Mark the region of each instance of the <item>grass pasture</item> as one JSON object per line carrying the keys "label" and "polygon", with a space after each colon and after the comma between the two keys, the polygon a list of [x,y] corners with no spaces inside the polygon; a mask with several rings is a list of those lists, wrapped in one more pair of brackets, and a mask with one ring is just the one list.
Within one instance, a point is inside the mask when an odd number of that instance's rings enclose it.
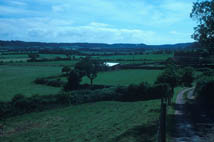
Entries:
{"label": "grass pasture", "polygon": [[13,54],[15,55],[11,54],[7,54],[9,55],[0,55],[0,59],[15,59],[24,58],[28,58],[28,55],[26,54]]}
{"label": "grass pasture", "polygon": [[45,58],[52,59],[57,57],[66,58],[66,55],[64,54],[38,54],[40,55],[39,58]]}
{"label": "grass pasture", "polygon": [[[156,140],[157,128],[157,122],[159,118],[160,110],[160,100],[153,100],[149,101],[127,102],[106,101],[77,105],[73,105],[68,107],[49,110],[41,112],[35,112],[8,118],[0,122],[0,125],[4,124],[4,134],[0,136],[0,141],[5,142],[36,142],[41,141],[58,142],[130,142],[151,142]],[[30,96],[35,94],[44,95],[55,94],[61,90],[61,88],[51,87],[50,86],[34,84],[33,82],[36,78],[41,77],[55,76],[61,73],[62,66],[66,65],[73,66],[78,60],[73,61],[60,61],[34,62],[6,63],[9,65],[0,65],[0,101],[8,101],[16,94],[22,94],[26,96]],[[118,70],[98,73],[97,77],[94,81],[94,84],[121,86],[133,84],[138,84],[145,81],[153,84],[157,77],[162,71],[158,70],[128,69],[130,70]],[[151,54],[147,55],[126,55],[104,56],[95,56],[93,57],[108,60],[113,60],[122,64],[133,63],[143,63],[145,59],[147,62],[154,62],[166,60],[170,55],[156,55]],[[7,59],[5,56],[4,60],[17,60],[27,58],[27,55],[9,55]],[[56,58],[58,55],[52,55],[44,54],[39,56],[42,58]],[[90,80],[86,77],[83,77],[81,84],[87,83],[90,84]],[[59,55],[61,57],[67,57],[64,55]],[[75,56],[77,60],[81,57]],[[65,80],[63,77],[60,79]]]}
{"label": "grass pasture", "polygon": [[15,117],[8,119],[3,122],[5,126],[5,131],[3,136],[0,136],[0,141],[9,142],[28,142],[26,141],[35,142],[42,141],[69,142],[67,141],[76,142],[135,142],[150,142],[156,140],[157,126],[157,121],[159,117],[160,101],[158,100],[151,101],[126,103],[122,102],[100,102],[80,105],[37,113],[33,113]]}
{"label": "grass pasture", "polygon": [[0,55],[0,62],[25,62],[29,59],[27,54],[19,54],[15,55]]}
{"label": "grass pasture", "polygon": [[60,67],[51,67],[25,66],[9,66],[5,65],[0,67],[0,89],[1,91],[0,96],[0,100],[6,101],[11,99],[14,95],[19,93],[23,94],[27,96],[31,95],[38,94],[44,95],[53,94],[59,91],[60,89],[52,87],[45,86],[39,85],[34,84],[33,81],[38,77],[44,77],[54,75],[60,73],[61,69]]}
{"label": "grass pasture", "polygon": [[148,60],[159,61],[163,61],[167,59],[168,58],[174,56],[171,54],[146,54],[142,55],[122,55],[106,56],[98,56],[95,58],[102,59],[109,60],[107,59],[114,60]]}
{"label": "grass pasture", "polygon": [[11,62],[11,65],[16,64],[14,65],[27,66],[47,66],[45,67],[50,66],[62,66],[60,67],[65,66],[73,66],[79,61],[72,61],[66,60],[64,61],[54,61],[40,62],[26,62],[18,63],[14,63],[12,64]]}
{"label": "grass pasture", "polygon": [[[94,79],[94,84],[114,85],[125,85],[134,84],[138,84],[142,82],[148,82],[152,84],[153,83],[154,83],[157,77],[162,71],[160,70],[152,70],[134,69],[130,69],[126,70],[119,70],[106,72],[102,72],[97,75],[97,78]],[[82,81],[82,83],[86,83],[90,84],[90,80],[86,77],[84,77]]]}

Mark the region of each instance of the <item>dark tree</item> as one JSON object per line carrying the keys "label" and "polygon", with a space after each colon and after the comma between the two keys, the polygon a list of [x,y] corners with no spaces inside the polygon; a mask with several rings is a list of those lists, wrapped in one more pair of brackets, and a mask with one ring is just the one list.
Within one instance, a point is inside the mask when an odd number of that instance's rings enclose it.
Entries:
{"label": "dark tree", "polygon": [[175,65],[168,65],[168,66],[164,71],[163,73],[158,76],[156,83],[157,84],[165,83],[169,85],[170,86],[172,90],[177,86],[179,81],[179,77],[177,71],[177,67],[176,69]]}
{"label": "dark tree", "polygon": [[175,62],[173,58],[171,57],[169,57],[169,58],[165,60],[165,64],[167,65],[171,65],[175,64]]}
{"label": "dark tree", "polygon": [[181,69],[178,71],[180,79],[179,80],[179,85],[184,85],[186,87],[191,87],[192,85],[193,80],[194,82],[194,69],[191,67],[186,67],[182,69]]}
{"label": "dark tree", "polygon": [[195,30],[192,36],[192,37],[200,43],[200,46],[205,48],[210,52],[208,53],[213,54],[214,52],[214,0],[199,0],[193,4],[193,8],[191,13],[190,16],[192,19],[197,21],[198,25],[193,29]]}
{"label": "dark tree", "polygon": [[61,71],[63,73],[64,73],[68,74],[71,70],[72,69],[68,66],[64,66]]}
{"label": "dark tree", "polygon": [[81,81],[82,77],[78,71],[74,70],[72,70],[69,74],[68,79],[67,77],[68,80],[65,86],[64,87],[65,90],[73,90],[78,89],[79,86]]}
{"label": "dark tree", "polygon": [[168,104],[171,104],[171,100],[173,96],[174,92],[174,88],[179,84],[179,75],[178,75],[176,66],[173,64],[169,64],[162,74],[159,75],[155,83],[158,84],[168,84],[169,88],[170,86],[170,92],[172,92],[167,95],[168,100]]}
{"label": "dark tree", "polygon": [[211,77],[207,78],[204,78],[201,80],[197,82],[195,90],[196,100],[197,101],[203,105],[204,106],[208,106],[208,108],[213,110],[214,106],[214,97],[213,93],[214,83],[214,79]]}
{"label": "dark tree", "polygon": [[29,59],[30,57],[30,61],[36,61],[38,57],[39,59],[40,55],[36,53],[30,53],[31,54],[28,54]]}
{"label": "dark tree", "polygon": [[214,75],[214,70],[209,68],[204,68],[203,75],[203,76],[208,77],[213,77]]}
{"label": "dark tree", "polygon": [[87,58],[84,58],[79,62],[75,65],[75,69],[80,71],[82,75],[84,75],[88,77],[90,79],[91,85],[93,84],[93,80],[97,77],[97,73],[101,70],[102,66],[102,63],[97,60],[92,59],[89,57],[85,57]]}

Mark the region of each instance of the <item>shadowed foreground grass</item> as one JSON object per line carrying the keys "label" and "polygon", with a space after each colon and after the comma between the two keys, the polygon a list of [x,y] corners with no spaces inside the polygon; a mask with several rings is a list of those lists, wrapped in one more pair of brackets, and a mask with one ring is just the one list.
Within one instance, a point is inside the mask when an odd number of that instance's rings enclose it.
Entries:
{"label": "shadowed foreground grass", "polygon": [[41,142],[45,141],[54,142],[55,141],[66,142],[125,142],[129,141],[134,142],[148,142],[156,140],[157,126],[157,121],[159,117],[160,105],[160,100],[151,100],[153,101],[135,102],[102,102],[79,105],[69,107],[60,109],[46,111],[44,112],[27,114],[22,116],[13,117],[1,122],[0,123],[4,123],[4,134],[0,136],[0,141],[5,142],[28,142],[26,141],[35,142]]}

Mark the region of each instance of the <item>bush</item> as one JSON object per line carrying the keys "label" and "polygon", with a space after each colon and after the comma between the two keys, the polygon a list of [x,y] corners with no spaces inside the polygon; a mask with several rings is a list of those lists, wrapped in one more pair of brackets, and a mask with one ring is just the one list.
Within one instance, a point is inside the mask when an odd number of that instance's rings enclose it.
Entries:
{"label": "bush", "polygon": [[71,71],[71,67],[67,66],[63,66],[62,70],[60,71],[63,73],[67,74]]}
{"label": "bush", "polygon": [[79,71],[75,70],[72,70],[69,74],[68,78],[66,79],[68,80],[64,87],[64,89],[65,91],[74,90],[78,89],[80,85],[81,79],[82,81],[82,76]]}
{"label": "bush", "polygon": [[149,86],[149,85],[145,83],[141,83],[140,85],[133,85],[133,84],[128,86],[128,88],[121,90],[121,88],[118,88],[117,91],[121,91],[122,96],[120,96],[119,100],[122,101],[137,101],[144,100],[148,94],[148,91],[147,93]]}
{"label": "bush", "polygon": [[36,78],[38,79],[34,80],[34,83],[39,84],[47,84],[48,80],[44,78]]}
{"label": "bush", "polygon": [[59,87],[63,86],[64,83],[59,79],[55,79],[55,80],[48,81],[47,84],[48,86]]}
{"label": "bush", "polygon": [[208,76],[209,77],[214,76],[214,70],[209,68],[205,68],[203,71],[203,76]]}
{"label": "bush", "polygon": [[11,108],[12,108],[10,103],[4,102],[0,102],[0,121],[2,117],[3,119],[3,116],[5,116],[9,114],[11,110]]}
{"label": "bush", "polygon": [[119,100],[122,101],[139,101],[155,99],[159,99],[163,97],[168,97],[168,96],[171,92],[170,93],[170,89],[169,85],[165,84],[156,84],[152,86],[146,83],[142,83],[139,85],[129,85],[127,88],[123,87],[118,87],[116,90],[117,93],[120,93]]}
{"label": "bush", "polygon": [[60,79],[49,80],[46,78],[36,78],[38,79],[34,80],[34,83],[39,84],[51,86],[56,87],[60,87],[64,85],[64,81],[63,83]]}
{"label": "bush", "polygon": [[203,80],[201,80],[197,83],[196,88],[194,93],[196,96],[196,101],[201,104],[209,106],[214,106],[214,93],[213,95],[214,87],[214,79],[212,78],[203,78]]}
{"label": "bush", "polygon": [[158,99],[171,97],[173,96],[169,96],[174,94],[171,93],[171,89],[168,84],[156,84],[151,87],[149,89],[148,93],[149,95],[147,99]]}
{"label": "bush", "polygon": [[12,100],[12,104],[14,107],[14,109],[24,110],[25,109],[28,107],[27,99],[24,95],[20,94],[18,94],[14,96]]}
{"label": "bush", "polygon": [[181,69],[178,71],[179,75],[179,83],[180,85],[184,85],[186,87],[191,87],[192,85],[193,80],[194,82],[194,69],[191,67],[186,67],[182,69]]}
{"label": "bush", "polygon": [[54,95],[46,95],[44,96],[34,95],[30,97],[25,97],[24,95],[20,94],[15,95],[11,101],[9,102],[0,102],[0,114],[1,118],[6,117],[13,116],[25,113],[40,111],[73,104],[79,104],[92,102],[103,101],[139,101],[155,99],[159,99],[162,97],[166,97],[166,96],[169,92],[169,86],[164,84],[158,84],[151,86],[149,84],[145,83],[141,83],[140,85],[129,85],[127,88],[126,86],[120,87],[111,87],[102,89],[90,90],[79,90],[74,91],[64,92]]}

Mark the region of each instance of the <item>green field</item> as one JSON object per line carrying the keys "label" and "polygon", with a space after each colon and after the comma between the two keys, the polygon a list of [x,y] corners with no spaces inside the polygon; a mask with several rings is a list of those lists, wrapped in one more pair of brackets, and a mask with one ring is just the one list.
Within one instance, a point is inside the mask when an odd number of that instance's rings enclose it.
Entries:
{"label": "green field", "polygon": [[142,55],[122,55],[106,56],[97,56],[96,58],[100,59],[104,59],[109,60],[107,59],[116,60],[121,60],[119,59],[126,60],[150,60],[157,61],[161,61],[165,60],[170,57],[173,57],[173,54],[146,54]]}
{"label": "green field", "polygon": [[[7,65],[1,66],[0,71],[0,78],[1,76],[0,85],[1,94],[0,96],[0,100],[7,101],[11,99],[15,94],[22,94],[28,96],[34,95],[37,94],[41,95],[56,94],[59,90],[60,92],[61,88],[51,87],[43,85],[38,85],[33,83],[34,80],[39,77],[47,77],[53,75],[59,75],[61,72],[61,67],[55,66],[57,67],[53,66],[47,62],[47,66],[45,63],[32,63],[36,66],[31,66],[31,63],[27,66],[21,66],[21,64],[18,66],[11,66]],[[138,84],[144,81],[151,83],[155,83],[156,77],[160,74],[161,70],[148,70],[136,69],[134,70],[123,70],[104,72],[99,73],[97,77],[94,81],[94,84],[111,85],[121,85]],[[82,84],[86,83],[90,84],[89,78],[85,77],[84,77],[82,81]],[[40,64],[41,66],[38,65]]]}
{"label": "green field", "polygon": [[[0,141],[7,142],[36,142],[41,141],[58,142],[66,142],[70,141],[77,142],[101,142],[105,141],[110,142],[151,142],[156,140],[157,128],[157,122],[159,118],[160,110],[160,100],[150,100],[152,101],[126,102],[117,102],[113,101],[92,103],[72,106],[39,112],[30,113],[8,118],[0,122],[0,125],[4,124],[4,134],[0,136]],[[37,78],[60,75],[61,73],[62,66],[67,65],[73,66],[79,61],[50,61],[48,62],[34,62],[6,63],[9,65],[0,65],[0,88],[1,92],[0,97],[0,101],[8,101],[16,94],[22,94],[26,96],[31,96],[35,94],[43,95],[56,94],[63,88],[50,87],[45,85],[39,85],[32,82]],[[118,70],[98,73],[97,77],[94,81],[94,84],[121,86],[133,84],[138,84],[142,82],[154,83],[157,77],[162,71],[159,70],[128,69],[130,70]],[[151,55],[134,55],[114,56],[99,56],[99,58],[110,60],[114,60],[123,64],[138,63],[144,63],[144,59],[148,62],[162,61],[172,55]],[[6,55],[2,60],[11,61],[9,60],[17,61],[29,57],[26,55]],[[44,54],[39,56],[42,58],[54,58],[59,55],[52,55]],[[87,83],[90,84],[88,77],[83,77],[81,84]],[[134,56],[134,60],[143,60],[141,61],[127,61],[133,59]],[[64,55],[60,55],[60,57],[67,57]],[[119,60],[128,60],[126,61],[117,61]],[[67,78],[63,77],[64,81]]]}
{"label": "green field", "polygon": [[61,89],[57,88],[40,85],[37,85],[32,82],[38,77],[44,77],[54,75],[56,75],[60,73],[61,69],[60,67],[51,67],[25,66],[8,66],[4,65],[6,66],[0,66],[0,89],[1,91],[0,96],[0,100],[2,100],[6,101],[11,99],[14,95],[20,93],[29,96],[36,94],[45,95],[58,93],[57,92]]}
{"label": "green field", "polygon": [[27,54],[23,54],[9,55],[1,55],[0,53],[0,61],[3,62],[25,62],[29,59]]}
{"label": "green field", "polygon": [[11,54],[7,55],[0,55],[0,59],[13,59],[24,58],[28,58],[28,55],[26,54],[16,54],[14,55]]}
{"label": "green field", "polygon": [[0,136],[0,141],[5,142],[47,142],[45,141],[54,142],[107,142],[150,142],[156,140],[157,126],[157,121],[159,118],[160,101],[152,100],[154,101],[136,102],[131,103],[115,102],[100,102],[73,106],[61,109],[51,110],[43,112],[27,114],[22,116],[14,117],[2,122],[5,126],[5,131],[3,136]]}
{"label": "green field", "polygon": [[[17,62],[22,62],[26,63],[29,58],[27,54],[17,54],[11,55],[13,54],[5,55],[1,55],[0,53],[0,62],[2,62],[2,61],[7,63],[14,62],[19,63]],[[58,57],[63,58],[64,58],[68,57],[64,54],[39,54],[39,58],[37,59],[44,59],[42,58],[50,59],[54,59]],[[50,61],[52,62],[47,62],[51,64],[55,63],[57,65],[69,65],[69,62],[73,62],[71,61]],[[75,56],[75,59],[79,59],[80,57],[84,57],[82,56]],[[62,62],[67,62],[67,64],[65,63]],[[61,62],[61,64],[58,63]],[[39,62],[42,63],[44,62]],[[72,56],[71,57],[72,59]]]}
{"label": "green field", "polygon": [[148,61],[141,60],[143,61],[139,60],[131,60],[127,61],[113,61],[121,64],[146,64],[144,63],[148,64],[152,63],[156,63],[158,61],[146,60]]}
{"label": "green field", "polygon": [[68,60],[64,61],[55,61],[41,62],[29,62],[15,63],[10,63],[10,65],[17,65],[24,66],[22,65],[27,66],[47,66],[45,67],[50,66],[66,66],[66,65],[70,66],[74,66],[78,61],[71,61]]}
{"label": "green field", "polygon": [[[104,56],[92,56],[92,58],[105,60],[107,61],[109,60],[123,64],[138,64],[149,63],[153,63],[159,61],[163,61],[167,59],[168,58],[173,56],[173,54],[146,54],[142,55],[122,55]],[[10,55],[0,55],[0,61],[7,62],[7,63],[14,62],[24,62],[25,64],[29,58],[27,54],[17,54],[13,55],[9,54]],[[78,61],[50,61],[52,62],[44,62],[34,63],[33,64],[38,65],[44,64],[49,65],[60,65],[60,66],[73,64],[73,62],[77,63],[76,62]],[[45,58],[49,59],[53,59],[57,57],[66,58],[66,55],[62,54],[40,54],[39,60],[40,59]],[[80,59],[80,57],[84,57],[75,55],[75,59]],[[33,63],[27,63],[27,64],[31,64]],[[24,63],[20,63],[22,64]]]}
{"label": "green field", "polygon": [[[125,85],[134,84],[138,84],[144,81],[146,82],[153,83],[154,83],[157,77],[162,71],[160,70],[152,70],[134,69],[130,69],[128,70],[120,70],[116,71],[102,72],[97,75],[97,78],[94,79],[94,84],[114,85]],[[90,80],[86,77],[84,77],[82,81],[82,83],[86,83],[90,84]]]}
{"label": "green field", "polygon": [[39,58],[47,58],[52,59],[57,57],[66,58],[66,55],[64,54],[40,54]]}

